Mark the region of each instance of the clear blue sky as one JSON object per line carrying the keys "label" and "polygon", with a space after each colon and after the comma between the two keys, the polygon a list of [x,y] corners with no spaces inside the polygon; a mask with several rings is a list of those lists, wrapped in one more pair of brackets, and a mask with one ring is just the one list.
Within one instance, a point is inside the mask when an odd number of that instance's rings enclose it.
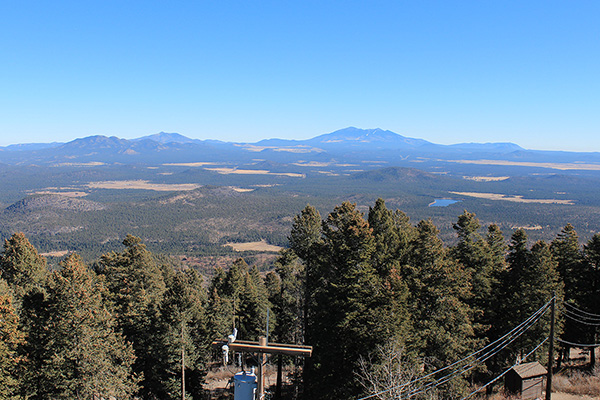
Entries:
{"label": "clear blue sky", "polygon": [[350,126],[385,129],[438,143],[513,141],[527,148],[600,151],[600,1],[503,1],[400,1],[352,0],[244,1],[151,1],[113,0],[39,1],[3,1],[0,10],[0,144],[63,141],[96,134],[132,138],[164,131],[180,133],[193,138],[251,142],[273,137],[304,139]]}

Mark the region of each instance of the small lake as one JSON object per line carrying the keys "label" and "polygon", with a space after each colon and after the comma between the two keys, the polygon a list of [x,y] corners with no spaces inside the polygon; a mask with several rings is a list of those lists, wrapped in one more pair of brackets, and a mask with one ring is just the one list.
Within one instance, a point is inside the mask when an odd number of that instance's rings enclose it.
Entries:
{"label": "small lake", "polygon": [[455,203],[460,202],[460,200],[444,199],[435,199],[434,202],[431,203],[427,206],[432,207],[445,207]]}

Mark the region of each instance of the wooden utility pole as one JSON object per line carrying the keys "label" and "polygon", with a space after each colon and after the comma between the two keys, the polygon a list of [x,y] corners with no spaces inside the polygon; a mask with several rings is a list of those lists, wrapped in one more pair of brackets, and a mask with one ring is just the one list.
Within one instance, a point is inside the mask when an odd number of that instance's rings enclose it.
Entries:
{"label": "wooden utility pole", "polygon": [[547,372],[546,393],[545,400],[551,400],[552,382],[552,373],[554,353],[554,341],[555,319],[555,314],[556,296],[555,292],[552,299],[551,308],[551,317],[550,334],[549,341],[550,339],[549,348],[548,361],[547,368]]}
{"label": "wooden utility pole", "polygon": [[[265,383],[264,374],[264,368],[266,364],[266,355],[264,352],[260,352],[258,358],[258,381],[257,396],[257,400],[263,400],[264,396]],[[259,339],[259,345],[267,347],[267,342],[266,337],[261,336]]]}

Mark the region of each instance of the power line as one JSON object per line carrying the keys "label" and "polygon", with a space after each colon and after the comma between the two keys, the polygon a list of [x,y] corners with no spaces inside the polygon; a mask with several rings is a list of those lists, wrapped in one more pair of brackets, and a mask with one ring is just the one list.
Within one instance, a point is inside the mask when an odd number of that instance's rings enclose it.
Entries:
{"label": "power line", "polygon": [[590,326],[600,326],[600,321],[596,322],[593,322],[585,321],[574,316],[570,314],[568,310],[564,309],[565,310],[559,310],[563,316],[564,315],[567,318],[579,323]]}
{"label": "power line", "polygon": [[[433,382],[419,388],[407,393],[411,397],[447,382],[457,375],[465,373],[476,366],[475,362],[481,362],[485,361],[500,351],[530,328],[548,309],[554,298],[554,297],[541,307],[533,314],[502,337],[487,345],[481,349],[445,367],[441,368],[421,377],[403,384],[392,387],[359,399],[364,400],[379,396],[396,389],[402,389],[411,384],[418,382],[455,366],[496,345],[496,347],[479,357],[462,367],[463,371],[455,371]],[[440,381],[449,377],[450,378],[442,382]],[[501,343],[507,341],[507,343]],[[419,390],[415,393],[415,390]]]}
{"label": "power line", "polygon": [[538,344],[535,348],[523,357],[521,361],[518,362],[506,370],[501,374],[497,377],[492,380],[479,388],[468,395],[460,399],[461,400],[465,400],[469,398],[480,391],[501,378],[513,368],[519,365],[524,361],[540,347],[550,338],[546,337],[543,341]]}
{"label": "power line", "polygon": [[557,341],[561,342],[561,343],[576,347],[600,347],[600,343],[596,344],[583,344],[575,343],[560,339],[557,339]]}
{"label": "power line", "polygon": [[590,322],[600,322],[600,317],[596,317],[590,316],[581,312],[575,311],[572,310],[567,307],[562,307],[562,311],[583,320],[586,320]]}
{"label": "power line", "polygon": [[422,387],[416,392],[414,390],[408,393],[407,398],[410,398],[416,395],[437,387],[451,380],[457,376],[466,373],[495,355],[500,351],[510,344],[537,322],[538,318],[527,326],[522,328],[522,332],[515,333],[506,343],[500,344],[481,358],[474,360],[479,362],[477,363],[470,363],[463,366],[462,371],[458,370]]}
{"label": "power line", "polygon": [[587,315],[591,317],[591,319],[600,319],[600,314],[589,313],[589,312],[582,310],[569,303],[563,301],[563,305],[569,307],[567,308],[571,308],[577,312]]}

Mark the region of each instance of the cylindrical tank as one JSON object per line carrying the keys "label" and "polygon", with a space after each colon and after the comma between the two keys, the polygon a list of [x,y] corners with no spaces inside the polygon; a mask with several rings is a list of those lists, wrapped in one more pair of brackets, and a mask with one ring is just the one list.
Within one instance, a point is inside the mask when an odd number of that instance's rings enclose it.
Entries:
{"label": "cylindrical tank", "polygon": [[255,393],[257,386],[257,378],[254,373],[250,372],[243,371],[235,374],[234,379],[234,400],[255,400]]}

